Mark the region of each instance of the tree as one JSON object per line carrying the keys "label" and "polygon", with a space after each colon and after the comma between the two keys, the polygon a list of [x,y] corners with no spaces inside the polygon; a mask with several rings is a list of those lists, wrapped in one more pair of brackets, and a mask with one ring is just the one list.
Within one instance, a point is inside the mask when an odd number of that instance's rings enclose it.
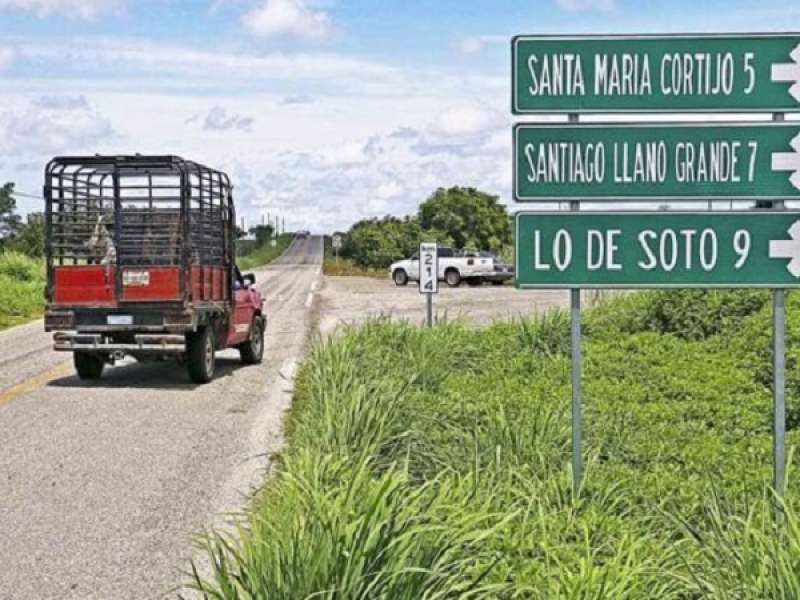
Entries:
{"label": "tree", "polygon": [[14,184],[9,182],[0,187],[0,248],[3,248],[16,233],[19,227],[20,221],[20,216],[16,214],[16,200],[13,195],[14,189]]}
{"label": "tree", "polygon": [[438,231],[450,238],[456,247],[461,249],[469,247],[480,250],[499,249],[510,244],[512,227],[507,210],[499,201],[498,197],[480,191],[474,188],[452,187],[448,189],[439,188],[421,205],[419,211],[420,226],[424,230]]}
{"label": "tree", "polygon": [[255,239],[256,247],[261,247],[268,244],[274,233],[274,226],[267,224],[269,225],[258,225],[251,228],[249,232]]}
{"label": "tree", "polygon": [[41,257],[44,255],[45,237],[44,214],[41,212],[35,212],[27,215],[26,223],[19,225],[18,229],[16,234],[9,244],[10,249],[20,252],[32,257]]}

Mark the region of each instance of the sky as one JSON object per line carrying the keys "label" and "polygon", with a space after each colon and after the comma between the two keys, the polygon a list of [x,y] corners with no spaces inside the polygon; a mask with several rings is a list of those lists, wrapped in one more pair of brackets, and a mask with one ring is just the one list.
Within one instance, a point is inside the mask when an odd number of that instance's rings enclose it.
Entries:
{"label": "sky", "polygon": [[[783,0],[675,0],[668,2],[637,0],[0,0],[0,181],[15,181],[20,192],[40,197],[45,163],[55,155],[151,153],[179,155],[228,172],[233,181],[237,210],[249,227],[267,216],[281,215],[289,230],[306,229],[316,232],[343,230],[358,219],[389,214],[413,214],[420,202],[440,187],[468,184],[495,194],[511,206],[512,118],[510,110],[510,39],[517,34],[733,32],[800,31],[800,3]],[[41,199],[19,197],[22,213],[42,209]]]}

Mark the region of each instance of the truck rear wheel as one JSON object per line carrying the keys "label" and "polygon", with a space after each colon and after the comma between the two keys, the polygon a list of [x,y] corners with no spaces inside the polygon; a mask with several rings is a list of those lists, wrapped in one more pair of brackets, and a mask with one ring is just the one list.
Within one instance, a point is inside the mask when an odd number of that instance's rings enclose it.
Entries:
{"label": "truck rear wheel", "polygon": [[249,340],[243,344],[239,346],[240,356],[243,363],[249,365],[258,364],[262,362],[264,350],[264,338],[265,330],[263,318],[256,316],[253,321],[251,329],[251,334]]}
{"label": "truck rear wheel", "polygon": [[88,352],[74,352],[73,357],[74,365],[79,378],[82,380],[98,380],[101,378],[105,363],[102,357]]}
{"label": "truck rear wheel", "polygon": [[194,333],[187,334],[186,339],[186,358],[188,374],[190,379],[193,383],[207,383],[211,381],[213,377],[215,369],[215,345],[213,333],[210,327],[206,327]]}

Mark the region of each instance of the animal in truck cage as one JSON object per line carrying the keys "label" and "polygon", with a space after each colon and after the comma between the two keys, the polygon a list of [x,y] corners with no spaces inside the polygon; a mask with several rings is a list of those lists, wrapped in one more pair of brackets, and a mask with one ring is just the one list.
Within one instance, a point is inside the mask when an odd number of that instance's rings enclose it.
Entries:
{"label": "animal in truck cage", "polygon": [[92,262],[107,265],[114,263],[116,260],[116,250],[107,227],[106,228],[104,215],[99,215],[92,234],[90,238],[84,245],[89,248]]}

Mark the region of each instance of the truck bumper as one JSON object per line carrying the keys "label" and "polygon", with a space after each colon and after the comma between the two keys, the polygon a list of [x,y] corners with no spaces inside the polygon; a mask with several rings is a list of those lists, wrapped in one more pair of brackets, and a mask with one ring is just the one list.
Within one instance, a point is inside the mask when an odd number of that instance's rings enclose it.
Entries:
{"label": "truck bumper", "polygon": [[189,310],[173,310],[159,308],[147,309],[135,307],[125,307],[112,309],[72,308],[47,308],[44,317],[45,331],[63,331],[76,330],[81,333],[127,333],[133,331],[137,333],[164,333],[176,334],[197,329],[199,314]]}
{"label": "truck bumper", "polygon": [[56,332],[54,336],[54,350],[72,352],[93,352],[103,354],[154,354],[158,355],[173,354],[177,355],[185,353],[186,349],[184,336],[171,334],[135,334],[133,343],[113,343],[101,334],[89,333]]}

